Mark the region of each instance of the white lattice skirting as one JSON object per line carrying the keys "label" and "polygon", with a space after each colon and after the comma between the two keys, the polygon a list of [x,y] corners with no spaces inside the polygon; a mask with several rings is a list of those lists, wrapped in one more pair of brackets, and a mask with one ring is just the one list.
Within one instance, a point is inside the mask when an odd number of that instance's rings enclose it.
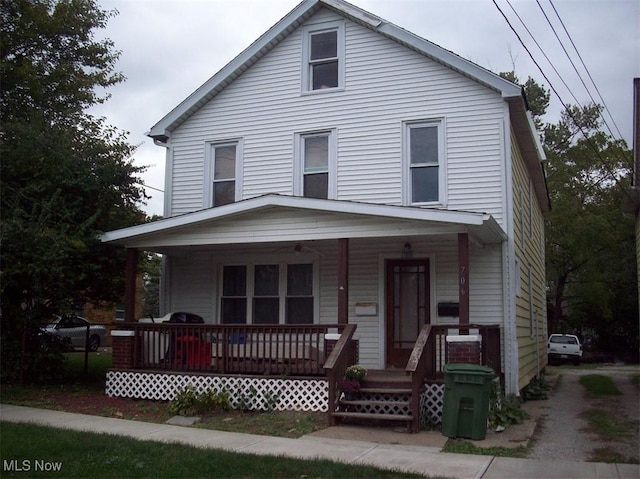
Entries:
{"label": "white lattice skirting", "polygon": [[190,375],[125,371],[108,371],[106,383],[106,394],[111,396],[158,400],[170,400],[174,398],[178,390],[183,389],[190,384],[200,393],[211,390],[215,392],[228,391],[232,408],[240,407],[252,410],[262,410],[327,411],[328,383],[325,379],[289,379],[231,376]]}
{"label": "white lattice skirting", "polygon": [[[190,384],[200,393],[211,390],[215,392],[226,391],[230,393],[231,407],[255,410],[303,411],[324,412],[328,411],[328,383],[326,379],[289,379],[254,377],[193,375],[128,371],[108,371],[106,381],[106,394],[110,396],[169,401],[174,398],[178,390],[186,388]],[[441,423],[444,391],[444,384],[426,384],[425,390],[421,396],[420,403],[421,425]],[[391,410],[372,411],[370,412],[401,413],[402,411]]]}

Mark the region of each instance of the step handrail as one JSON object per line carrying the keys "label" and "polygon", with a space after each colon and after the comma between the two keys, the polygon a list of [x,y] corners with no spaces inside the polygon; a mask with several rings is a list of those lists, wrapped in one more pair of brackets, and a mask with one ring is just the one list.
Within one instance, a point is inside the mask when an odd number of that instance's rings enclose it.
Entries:
{"label": "step handrail", "polygon": [[336,411],[337,406],[339,402],[339,384],[343,377],[345,369],[351,364],[347,364],[349,359],[349,346],[358,325],[352,324],[347,324],[341,334],[341,335],[326,361],[324,367],[328,381],[328,417],[330,425],[335,425],[336,421],[335,417],[332,413]]}
{"label": "step handrail", "polygon": [[410,401],[410,408],[412,416],[410,427],[411,432],[418,432],[420,425],[420,394],[428,371],[433,370],[433,355],[428,353],[432,330],[432,325],[425,325],[421,330],[416,341],[406,366],[405,371],[411,378],[412,390]]}

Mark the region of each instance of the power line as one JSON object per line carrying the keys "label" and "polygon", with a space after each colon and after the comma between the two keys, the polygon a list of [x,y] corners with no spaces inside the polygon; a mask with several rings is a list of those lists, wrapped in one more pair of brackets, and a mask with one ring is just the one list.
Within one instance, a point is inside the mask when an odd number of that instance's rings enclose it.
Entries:
{"label": "power line", "polygon": [[[548,0],[562,26],[581,63],[593,85],[602,104],[607,111],[617,131],[620,138],[622,138],[622,135],[617,125],[613,116],[599,90],[592,76],[583,59],[576,46],[563,21],[554,5],[552,0]],[[591,99],[596,103],[592,96],[590,95]],[[574,64],[574,69],[576,69],[576,73],[578,72]],[[569,56],[565,49],[565,52],[569,58]],[[585,84],[585,89],[589,90]],[[540,6],[541,10],[543,8]],[[581,76],[578,74],[579,78]]]}
{"label": "power line", "polygon": [[[514,34],[533,62],[549,85],[551,89],[557,97],[564,109],[581,133],[589,146],[594,152],[600,160],[602,165],[608,172],[617,184],[618,180],[615,174],[606,167],[606,164],[600,152],[593,143],[590,137],[586,133],[558,92],[543,70],[510,21],[504,12],[497,3],[496,0],[492,0],[493,3],[503,17]],[[510,6],[509,0],[506,0]]]}
{"label": "power line", "polygon": [[157,188],[141,183],[137,182],[133,184],[136,184],[145,188],[151,189],[155,191],[157,191],[161,193],[164,193],[164,190],[161,190]]}
{"label": "power line", "polygon": [[[506,2],[514,13],[525,29],[541,52],[556,74],[560,79],[573,98],[578,105],[580,102],[574,94],[572,90],[564,80],[561,75],[536,39],[520,16],[510,2],[506,0]],[[536,67],[537,65],[540,70],[540,68],[536,63]]]}

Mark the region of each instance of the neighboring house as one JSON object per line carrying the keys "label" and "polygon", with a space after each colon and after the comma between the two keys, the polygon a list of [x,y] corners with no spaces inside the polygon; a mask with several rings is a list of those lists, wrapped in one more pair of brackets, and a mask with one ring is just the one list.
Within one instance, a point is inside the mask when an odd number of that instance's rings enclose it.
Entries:
{"label": "neighboring house", "polygon": [[340,0],[306,0],[152,127],[148,135],[166,150],[165,220],[107,233],[102,239],[135,250],[162,252],[165,261],[162,309],[196,313],[211,325],[357,325],[359,362],[371,370],[404,368],[423,325],[498,325],[501,370],[507,393],[519,393],[546,365],[546,316],[543,214],[550,209],[543,168],[544,155],[521,87],[393,24]]}

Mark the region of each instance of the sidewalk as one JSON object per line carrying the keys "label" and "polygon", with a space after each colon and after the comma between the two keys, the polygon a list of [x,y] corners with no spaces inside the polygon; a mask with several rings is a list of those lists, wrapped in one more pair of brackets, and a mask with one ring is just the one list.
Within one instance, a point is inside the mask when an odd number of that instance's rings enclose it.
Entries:
{"label": "sidewalk", "polygon": [[330,438],[310,435],[299,439],[293,439],[209,430],[163,424],[157,424],[0,404],[0,420],[11,422],[27,422],[54,427],[126,436],[142,440],[150,440],[168,443],[173,442],[204,448],[213,448],[260,455],[280,455],[305,459],[322,458],[354,464],[365,464],[451,478],[484,478],[488,479],[505,478],[612,478],[637,479],[640,475],[640,465],[594,463],[563,461],[544,461],[458,454],[441,453],[439,447],[373,443],[364,441]]}

